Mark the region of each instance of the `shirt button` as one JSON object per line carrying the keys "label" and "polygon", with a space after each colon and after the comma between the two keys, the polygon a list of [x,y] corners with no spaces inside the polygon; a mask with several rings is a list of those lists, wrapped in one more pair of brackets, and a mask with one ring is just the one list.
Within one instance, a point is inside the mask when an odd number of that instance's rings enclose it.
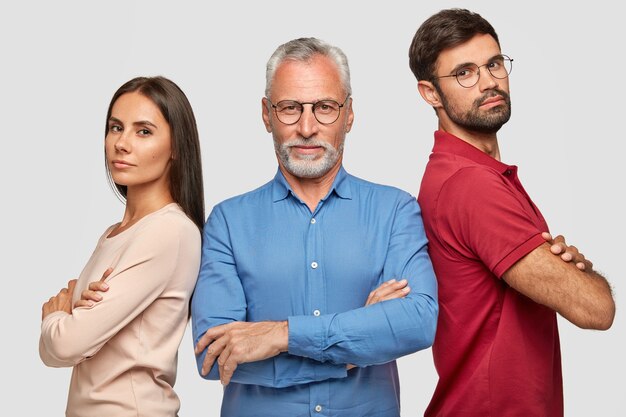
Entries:
{"label": "shirt button", "polygon": [[316,316],[320,316],[321,312],[318,310],[314,310],[313,315]]}
{"label": "shirt button", "polygon": [[314,262],[311,263],[311,268],[316,269],[318,267],[318,263],[314,261]]}
{"label": "shirt button", "polygon": [[315,224],[316,223],[316,219],[314,218],[313,217],[310,221],[311,224]]}
{"label": "shirt button", "polygon": [[320,405],[316,405],[314,409],[315,409],[316,413],[317,411],[318,413],[322,411],[322,406]]}

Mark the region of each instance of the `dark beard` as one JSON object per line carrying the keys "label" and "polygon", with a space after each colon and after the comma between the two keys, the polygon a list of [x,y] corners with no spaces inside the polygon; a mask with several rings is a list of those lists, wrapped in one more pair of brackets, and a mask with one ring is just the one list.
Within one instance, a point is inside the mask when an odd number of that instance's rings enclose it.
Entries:
{"label": "dark beard", "polygon": [[[510,119],[511,113],[511,103],[509,94],[501,90],[495,89],[489,91],[479,98],[475,100],[470,110],[463,114],[461,114],[451,105],[442,91],[438,89],[445,112],[452,121],[461,127],[467,130],[481,133],[490,134],[496,133]],[[505,105],[494,107],[486,111],[480,111],[479,107],[485,100],[498,95],[502,96],[505,101]]]}

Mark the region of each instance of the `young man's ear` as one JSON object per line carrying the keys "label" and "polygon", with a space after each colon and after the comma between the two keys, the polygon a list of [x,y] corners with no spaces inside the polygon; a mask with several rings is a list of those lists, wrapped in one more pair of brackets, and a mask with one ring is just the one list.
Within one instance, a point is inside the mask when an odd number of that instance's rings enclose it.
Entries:
{"label": "young man's ear", "polygon": [[437,108],[442,106],[440,97],[439,93],[431,81],[420,80],[418,83],[417,88],[420,94],[425,101],[432,107]]}

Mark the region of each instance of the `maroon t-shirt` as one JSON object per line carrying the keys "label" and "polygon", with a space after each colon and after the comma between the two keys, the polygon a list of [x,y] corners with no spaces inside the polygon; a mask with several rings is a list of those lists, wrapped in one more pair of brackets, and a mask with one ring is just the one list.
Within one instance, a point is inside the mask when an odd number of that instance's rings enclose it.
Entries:
{"label": "maroon t-shirt", "polygon": [[443,131],[436,131],[435,144],[424,174],[418,198],[429,242],[429,252],[438,281],[440,311],[433,353],[439,381],[430,404],[425,413],[426,417],[558,417],[563,415],[562,378],[559,339],[555,312],[535,302],[508,286],[501,276],[515,263],[544,242],[541,233],[548,230],[545,220],[523,188],[517,176],[517,167],[503,164],[469,144]]}

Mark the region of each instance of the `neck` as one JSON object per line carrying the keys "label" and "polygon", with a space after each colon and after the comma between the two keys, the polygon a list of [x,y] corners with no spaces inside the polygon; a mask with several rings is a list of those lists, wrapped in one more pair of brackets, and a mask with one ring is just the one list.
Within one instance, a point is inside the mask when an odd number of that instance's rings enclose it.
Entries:
{"label": "neck", "polygon": [[451,124],[440,121],[438,129],[451,134],[466,142],[485,153],[497,160],[500,161],[500,155],[497,137],[497,133],[485,133],[467,130]]}
{"label": "neck", "polygon": [[169,191],[169,187],[160,187],[159,191],[151,187],[127,187],[126,205],[123,219],[120,225],[121,229],[127,227],[133,224],[143,217],[160,209],[174,201]]}
{"label": "neck", "polygon": [[317,178],[305,178],[297,177],[291,174],[279,162],[279,167],[291,189],[309,208],[311,212],[314,212],[320,200],[327,195],[341,166],[341,158],[334,167],[328,172],[322,176]]}

